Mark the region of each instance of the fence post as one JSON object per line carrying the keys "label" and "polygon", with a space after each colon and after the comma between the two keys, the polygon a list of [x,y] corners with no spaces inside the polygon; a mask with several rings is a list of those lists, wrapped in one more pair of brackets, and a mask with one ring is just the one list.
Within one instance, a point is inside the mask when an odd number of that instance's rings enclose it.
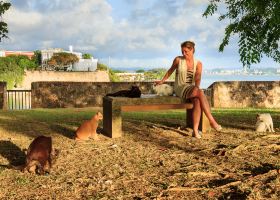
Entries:
{"label": "fence post", "polygon": [[0,110],[7,110],[7,87],[6,89],[7,85],[6,82],[0,82]]}

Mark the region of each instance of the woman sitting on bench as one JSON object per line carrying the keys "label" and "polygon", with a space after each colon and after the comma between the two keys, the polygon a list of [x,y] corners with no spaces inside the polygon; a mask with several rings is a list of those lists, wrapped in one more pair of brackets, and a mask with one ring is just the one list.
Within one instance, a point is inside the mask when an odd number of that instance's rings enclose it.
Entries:
{"label": "woman sitting on bench", "polygon": [[174,85],[175,94],[180,97],[184,99],[190,99],[194,106],[193,111],[193,132],[192,136],[197,138],[201,138],[201,133],[198,129],[199,124],[202,112],[203,111],[209,120],[211,127],[218,131],[222,129],[221,125],[218,124],[214,118],[211,113],[209,104],[203,92],[199,87],[200,87],[202,68],[202,63],[194,58],[195,47],[195,43],[191,41],[186,41],[181,44],[181,48],[182,56],[177,56],[174,60],[172,65],[169,69],[164,76],[161,81],[156,81],[155,84],[158,85],[163,84],[170,76],[176,68],[175,84]]}

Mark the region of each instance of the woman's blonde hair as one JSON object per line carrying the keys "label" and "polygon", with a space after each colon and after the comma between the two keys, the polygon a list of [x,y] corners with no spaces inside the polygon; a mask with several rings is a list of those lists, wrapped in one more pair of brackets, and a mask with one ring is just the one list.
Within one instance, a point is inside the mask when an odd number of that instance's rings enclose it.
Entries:
{"label": "woman's blonde hair", "polygon": [[182,43],[181,44],[181,48],[188,47],[189,47],[193,48],[193,52],[195,52],[195,43],[192,41],[186,41]]}

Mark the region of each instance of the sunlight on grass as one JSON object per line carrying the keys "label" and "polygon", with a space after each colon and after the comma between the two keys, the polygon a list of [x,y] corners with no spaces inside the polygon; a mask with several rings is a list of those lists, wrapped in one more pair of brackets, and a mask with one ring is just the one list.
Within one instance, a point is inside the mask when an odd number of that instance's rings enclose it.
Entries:
{"label": "sunlight on grass", "polygon": [[[234,122],[244,122],[248,123],[252,125],[254,124],[256,119],[256,115],[259,113],[270,113],[273,119],[275,128],[280,127],[280,109],[269,109],[257,108],[259,109],[253,108],[241,108],[239,109],[212,109],[212,113],[214,117],[216,117],[217,121],[222,124],[226,124]],[[184,122],[186,118],[186,112],[183,110],[166,110],[168,111],[136,112],[127,112],[123,114],[125,120],[126,119],[130,119],[148,121],[155,122],[168,120],[172,119],[176,119],[181,121]]]}
{"label": "sunlight on grass", "polygon": [[[102,111],[102,108],[98,108],[81,108],[39,109],[26,110],[12,111],[0,111],[0,124],[8,122],[12,122],[13,120],[26,121],[31,123],[34,122],[43,122],[49,124],[57,123],[64,124],[70,126],[78,126],[82,121],[90,119],[97,111]],[[267,109],[244,108],[240,109],[212,109],[212,113],[216,118],[218,122],[225,125],[234,121],[238,123],[244,122],[248,123],[252,125],[255,123],[256,115],[258,113],[270,113],[273,119],[275,128],[280,127],[280,109]],[[163,111],[137,112],[123,112],[123,120],[134,120],[154,122],[170,122],[176,120],[180,123],[184,123],[186,118],[186,114],[185,110],[167,110]]]}

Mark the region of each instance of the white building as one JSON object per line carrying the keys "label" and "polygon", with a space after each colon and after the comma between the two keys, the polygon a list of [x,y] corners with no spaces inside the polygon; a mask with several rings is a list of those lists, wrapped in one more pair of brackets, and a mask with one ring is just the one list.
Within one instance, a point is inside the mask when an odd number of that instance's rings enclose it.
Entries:
{"label": "white building", "polygon": [[73,64],[72,69],[69,70],[73,71],[95,71],[97,69],[97,65],[98,59],[94,59],[93,58],[89,59],[79,59],[79,62]]}
{"label": "white building", "polygon": [[53,55],[55,53],[63,52],[63,49],[59,48],[51,48],[53,49],[49,49],[41,50],[41,62],[42,64],[46,64],[46,63]]}
{"label": "white building", "polygon": [[0,57],[5,57],[5,51],[0,51]]}
{"label": "white building", "polygon": [[61,53],[59,52],[71,53],[75,55],[79,58],[79,60],[78,62],[73,64],[73,66],[67,68],[69,69],[66,70],[71,71],[94,71],[97,69],[97,65],[98,59],[92,59],[94,58],[88,59],[83,59],[82,57],[82,53],[78,52],[74,52],[72,46],[69,46],[69,51],[64,50],[60,48],[55,48],[51,49],[41,50],[41,59],[42,65],[46,65],[48,60],[52,57],[54,53]]}

